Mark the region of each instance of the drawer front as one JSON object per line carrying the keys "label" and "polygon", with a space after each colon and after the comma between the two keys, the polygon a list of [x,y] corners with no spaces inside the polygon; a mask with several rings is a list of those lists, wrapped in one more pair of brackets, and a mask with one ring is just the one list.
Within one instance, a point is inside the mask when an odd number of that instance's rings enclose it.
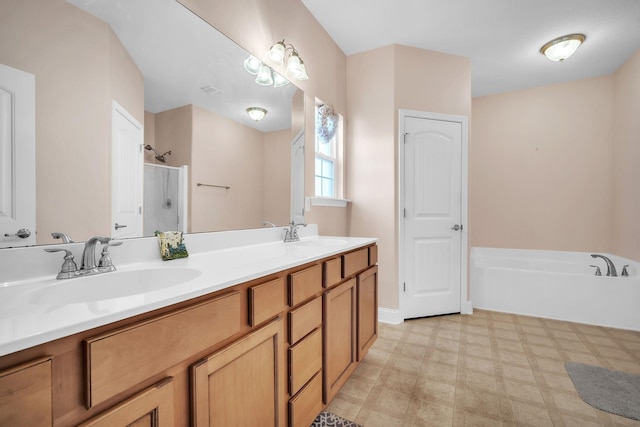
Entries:
{"label": "drawer front", "polygon": [[289,425],[293,427],[304,426],[310,426],[321,411],[323,406],[322,399],[322,378],[321,373],[317,373],[309,383],[294,397],[289,401]]}
{"label": "drawer front", "polygon": [[24,427],[53,426],[52,411],[52,358],[46,357],[0,372],[0,426]]}
{"label": "drawer front", "polygon": [[374,245],[369,247],[369,267],[378,263],[378,245]]}
{"label": "drawer front", "polygon": [[317,297],[317,298],[306,304],[289,312],[289,344],[295,344],[302,338],[322,324],[322,297]]}
{"label": "drawer front", "polygon": [[316,294],[322,291],[322,266],[318,264],[301,271],[289,275],[289,305],[293,307],[298,304],[307,300]]}
{"label": "drawer front", "polygon": [[369,252],[368,248],[364,248],[348,253],[342,256],[343,262],[343,278],[348,277],[358,272],[363,270],[368,267],[369,263]]}
{"label": "drawer front", "polygon": [[289,379],[290,377],[289,387],[290,395],[295,395],[306,382],[322,369],[322,336],[321,329],[317,329],[297,344],[289,349]]}
{"label": "drawer front", "polygon": [[325,261],[323,264],[323,284],[325,288],[328,288],[339,283],[342,279],[342,257],[338,257],[331,260]]}
{"label": "drawer front", "polygon": [[255,326],[276,316],[283,311],[285,298],[285,278],[280,278],[269,282],[249,288],[249,325]]}
{"label": "drawer front", "polygon": [[231,336],[240,331],[243,324],[240,291],[233,291],[196,305],[143,322],[85,340],[85,346],[87,354],[87,407],[92,407],[122,392]]}

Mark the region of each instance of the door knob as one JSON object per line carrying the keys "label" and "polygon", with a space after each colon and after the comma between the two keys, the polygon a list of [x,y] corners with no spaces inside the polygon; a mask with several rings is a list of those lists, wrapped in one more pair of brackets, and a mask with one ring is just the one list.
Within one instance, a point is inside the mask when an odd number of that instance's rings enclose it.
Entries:
{"label": "door knob", "polygon": [[115,230],[118,230],[122,228],[126,228],[128,226],[126,225],[121,225],[117,223],[115,223]]}
{"label": "door knob", "polygon": [[4,236],[7,237],[18,237],[24,239],[30,237],[31,233],[30,230],[23,228],[24,229],[19,229],[15,234],[11,234],[5,233]]}
{"label": "door knob", "polygon": [[461,225],[455,224],[451,229],[456,231],[464,229],[463,228],[463,226]]}

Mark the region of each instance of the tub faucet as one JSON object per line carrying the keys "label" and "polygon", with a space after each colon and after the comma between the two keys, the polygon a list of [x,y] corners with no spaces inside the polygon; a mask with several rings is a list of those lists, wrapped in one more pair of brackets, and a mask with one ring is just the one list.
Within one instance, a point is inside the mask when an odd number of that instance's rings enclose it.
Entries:
{"label": "tub faucet", "polygon": [[607,271],[606,276],[618,277],[617,276],[617,272],[614,263],[607,257],[603,255],[597,254],[591,254],[591,257],[596,258],[601,258],[606,262],[607,266]]}

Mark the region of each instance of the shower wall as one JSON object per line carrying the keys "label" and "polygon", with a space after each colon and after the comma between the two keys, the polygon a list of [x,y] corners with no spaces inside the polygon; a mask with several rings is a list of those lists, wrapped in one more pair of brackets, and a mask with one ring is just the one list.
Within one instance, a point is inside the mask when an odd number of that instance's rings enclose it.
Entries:
{"label": "shower wall", "polygon": [[185,199],[184,180],[186,166],[180,167],[173,167],[160,165],[144,164],[144,203],[143,222],[144,236],[153,236],[156,231],[186,231]]}

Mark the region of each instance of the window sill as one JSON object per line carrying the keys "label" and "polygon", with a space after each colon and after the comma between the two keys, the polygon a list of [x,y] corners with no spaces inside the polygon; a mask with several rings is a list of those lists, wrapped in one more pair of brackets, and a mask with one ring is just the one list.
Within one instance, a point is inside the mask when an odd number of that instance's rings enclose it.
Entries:
{"label": "window sill", "polygon": [[340,207],[345,208],[350,201],[346,199],[333,198],[323,197],[306,197],[307,207],[307,211],[311,206],[328,207]]}

